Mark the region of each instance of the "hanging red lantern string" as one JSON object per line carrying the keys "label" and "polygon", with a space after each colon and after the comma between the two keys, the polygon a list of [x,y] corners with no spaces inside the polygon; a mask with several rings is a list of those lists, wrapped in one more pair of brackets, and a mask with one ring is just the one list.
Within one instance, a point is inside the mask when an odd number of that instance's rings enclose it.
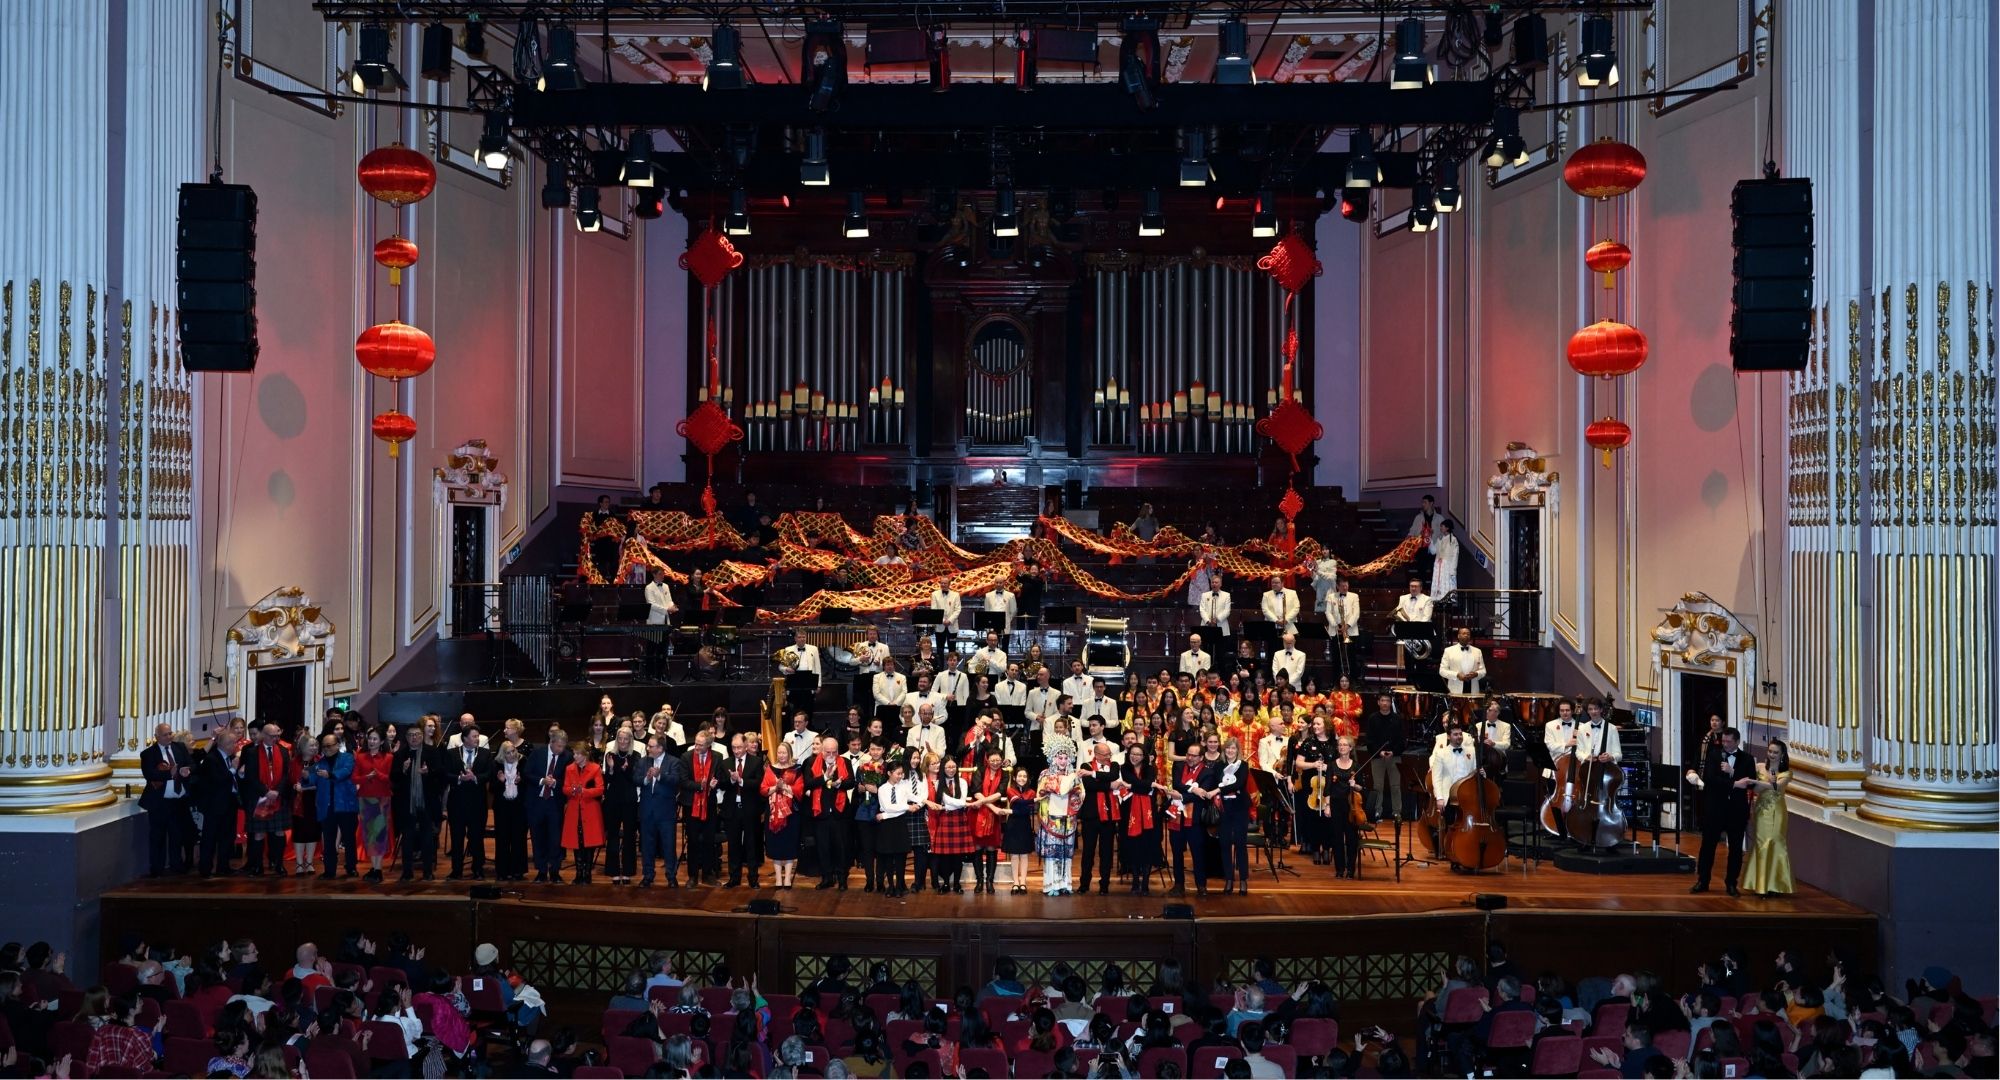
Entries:
{"label": "hanging red lantern string", "polygon": [[1645,335],[1634,327],[1611,320],[1602,320],[1576,331],[1567,343],[1566,356],[1569,365],[1580,374],[1605,378],[1626,375],[1638,370],[1648,358],[1649,344]]}
{"label": "hanging red lantern string", "polygon": [[392,409],[374,417],[370,426],[375,437],[389,443],[389,457],[398,458],[400,444],[414,437],[418,429],[413,418],[399,411]]}
{"label": "hanging red lantern string", "polygon": [[417,262],[420,255],[418,247],[414,242],[398,234],[379,240],[374,247],[373,254],[375,262],[389,269],[389,283],[393,286],[399,286],[402,281],[401,271]]}
{"label": "hanging red lantern string", "polygon": [[358,337],[355,346],[356,358],[363,368],[373,375],[394,381],[418,376],[429,370],[435,362],[435,346],[429,335],[421,329],[393,320],[366,328]]}
{"label": "hanging red lantern string", "polygon": [[435,187],[437,176],[435,165],[424,155],[399,143],[371,151],[361,159],[357,169],[359,184],[371,197],[398,207],[420,201],[429,195]]}
{"label": "hanging red lantern string", "polygon": [[1614,288],[1614,274],[1629,265],[1632,259],[1631,249],[1622,243],[1608,239],[1594,244],[1586,251],[1584,261],[1589,269],[1601,275],[1603,288],[1607,290]]}
{"label": "hanging red lantern string", "polygon": [[1622,421],[1608,416],[1590,423],[1586,428],[1585,437],[1587,444],[1600,452],[1603,466],[1609,468],[1612,462],[1612,452],[1629,444],[1633,435],[1630,427]]}
{"label": "hanging red lantern string", "polygon": [[[1324,434],[1324,428],[1298,399],[1296,391],[1296,364],[1298,344],[1296,301],[1299,291],[1324,268],[1302,236],[1294,232],[1282,237],[1257,265],[1285,290],[1283,317],[1286,328],[1282,346],[1282,361],[1278,400],[1270,413],[1255,424],[1255,431],[1271,440],[1289,455],[1294,478],[1299,468],[1298,456]],[[1288,489],[1278,506],[1287,524],[1281,552],[1288,563],[1296,548],[1295,518],[1303,509],[1303,502],[1288,479]],[[1286,572],[1288,577],[1296,571],[1296,566]]]}
{"label": "hanging red lantern string", "polygon": [[708,473],[701,501],[706,517],[713,521],[716,504],[713,493],[714,457],[731,443],[743,439],[744,432],[719,405],[722,394],[718,353],[718,321],[716,286],[745,261],[726,236],[711,225],[693,240],[678,262],[703,285],[704,295],[707,395],[676,430],[707,458]]}
{"label": "hanging red lantern string", "polygon": [[1579,195],[1600,200],[1628,193],[1638,187],[1646,176],[1647,166],[1644,156],[1635,148],[1625,143],[1606,138],[1579,148],[1564,165],[1564,180]]}

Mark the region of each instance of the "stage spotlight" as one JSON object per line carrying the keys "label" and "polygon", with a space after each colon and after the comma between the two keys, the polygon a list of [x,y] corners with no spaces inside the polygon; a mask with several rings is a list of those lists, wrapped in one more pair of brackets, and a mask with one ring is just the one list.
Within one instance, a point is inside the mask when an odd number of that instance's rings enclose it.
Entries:
{"label": "stage spotlight", "polygon": [[482,164],[491,171],[498,172],[506,168],[510,158],[508,142],[508,130],[507,117],[503,114],[495,112],[486,114],[479,144],[479,154]]}
{"label": "stage spotlight", "polygon": [[1419,182],[1414,186],[1412,194],[1412,204],[1409,214],[1409,227],[1412,232],[1419,233],[1432,231],[1436,226],[1437,217],[1432,186],[1427,182]]}
{"label": "stage spotlight", "polygon": [[425,79],[437,82],[447,82],[451,77],[453,61],[453,41],[450,27],[442,23],[432,23],[425,26],[421,40],[420,57],[421,61],[420,72]]}
{"label": "stage spotlight", "polygon": [[750,219],[747,210],[747,192],[741,188],[734,188],[730,195],[730,208],[724,222],[724,231],[726,235],[735,236],[751,235]]}
{"label": "stage spotlight", "polygon": [[1001,187],[996,191],[995,210],[991,226],[994,237],[1011,237],[1018,236],[1020,231],[1015,192],[1012,188]]}
{"label": "stage spotlight", "polygon": [[1400,20],[1396,32],[1396,52],[1392,66],[1390,88],[1400,90],[1421,89],[1431,84],[1433,73],[1423,54],[1425,45],[1425,30],[1421,19],[1411,17]]}
{"label": "stage spotlight", "polygon": [[350,72],[350,87],[357,94],[385,89],[402,90],[407,88],[407,84],[394,64],[390,60],[391,43],[389,26],[381,23],[365,23],[360,27],[357,50],[357,58]]}
{"label": "stage spotlight", "polygon": [[1492,134],[1486,145],[1484,159],[1489,167],[1498,168],[1510,165],[1517,166],[1526,164],[1529,158],[1525,142],[1520,133],[1518,109],[1501,105],[1495,109]]}
{"label": "stage spotlight", "polygon": [[476,14],[469,14],[466,20],[463,41],[463,49],[469,57],[476,59],[484,59],[486,46],[484,21]]}
{"label": "stage spotlight", "polygon": [[1014,41],[1016,56],[1014,84],[1016,89],[1022,91],[1029,91],[1033,89],[1038,77],[1038,69],[1033,28],[1024,28],[1017,30]]}
{"label": "stage spotlight", "polygon": [[1350,189],[1368,189],[1382,182],[1382,174],[1379,164],[1372,151],[1372,133],[1368,127],[1364,126],[1350,137],[1348,162],[1343,186]]}
{"label": "stage spotlight", "polygon": [[576,34],[569,26],[558,25],[550,28],[548,35],[547,52],[541,76],[537,83],[538,91],[579,89],[583,82],[576,64]]}
{"label": "stage spotlight", "polygon": [[1459,210],[1462,204],[1463,194],[1458,178],[1458,166],[1456,162],[1447,160],[1442,166],[1441,173],[1434,192],[1436,210],[1441,213],[1450,213]]}
{"label": "stage spotlight", "polygon": [[1340,195],[1338,206],[1340,215],[1347,220],[1359,223],[1368,222],[1370,215],[1370,206],[1369,193],[1364,190],[1343,190]]}
{"label": "stage spotlight", "polygon": [[1182,131],[1182,155],[1179,167],[1179,184],[1184,187],[1205,186],[1211,178],[1212,172],[1206,149],[1206,133],[1200,129],[1189,128]]}
{"label": "stage spotlight", "polygon": [[1498,4],[1489,7],[1484,15],[1482,37],[1482,43],[1488,51],[1496,50],[1505,42],[1505,16]]}
{"label": "stage spotlight", "polygon": [[1512,65],[1523,72],[1535,72],[1546,68],[1550,61],[1549,37],[1544,17],[1530,14],[1521,17],[1515,22],[1512,33]]}
{"label": "stage spotlight", "polygon": [[703,81],[704,90],[739,90],[747,86],[747,76],[742,64],[740,33],[730,24],[720,24],[714,28],[710,41],[710,57]]}
{"label": "stage spotlight", "polygon": [[1581,62],[1577,80],[1579,86],[1588,88],[1617,86],[1619,81],[1617,57],[1613,39],[1613,25],[1609,16],[1595,15],[1584,18],[1581,35]]}
{"label": "stage spotlight", "polygon": [[830,170],[825,147],[825,132],[821,129],[813,129],[805,134],[805,151],[800,167],[800,182],[807,186],[829,186],[831,182]]}
{"label": "stage spotlight", "polygon": [[1247,26],[1240,17],[1232,16],[1223,22],[1218,29],[1218,57],[1215,65],[1214,82],[1223,85],[1250,85],[1255,83],[1255,71],[1247,46]]}
{"label": "stage spotlight", "polygon": [[1155,237],[1164,235],[1166,231],[1166,220],[1162,210],[1162,202],[1160,192],[1155,189],[1144,192],[1143,207],[1138,232],[1141,237]]}
{"label": "stage spotlight", "polygon": [[575,223],[578,231],[588,233],[600,231],[602,224],[602,214],[600,206],[600,189],[594,186],[584,186],[577,189],[575,215]]}
{"label": "stage spotlight", "polygon": [[1251,219],[1251,233],[1254,238],[1272,238],[1278,235],[1278,220],[1274,195],[1269,191],[1260,191],[1257,196]]}
{"label": "stage spotlight", "polygon": [[660,187],[648,189],[635,189],[634,216],[640,219],[651,220],[663,217],[667,201],[666,191]]}
{"label": "stage spotlight", "polygon": [[1149,19],[1134,18],[1126,20],[1120,46],[1120,79],[1124,90],[1131,95],[1140,110],[1151,110],[1158,105],[1157,87],[1160,73],[1157,23]]}
{"label": "stage spotlight", "polygon": [[848,193],[848,211],[843,223],[843,235],[847,238],[867,238],[870,234],[869,221],[865,211],[865,195],[859,190]]}
{"label": "stage spotlight", "polygon": [[802,51],[803,80],[808,86],[808,108],[815,113],[824,113],[833,108],[838,96],[847,84],[847,67],[846,46],[841,25],[835,21],[810,24]]}
{"label": "stage spotlight", "polygon": [[567,170],[561,162],[550,161],[547,166],[545,185],[541,188],[540,199],[541,206],[546,209],[562,208],[569,205],[570,197],[567,185]]}
{"label": "stage spotlight", "polygon": [[621,183],[631,188],[651,188],[655,182],[655,168],[653,158],[653,141],[649,131],[641,129],[630,137],[619,177]]}

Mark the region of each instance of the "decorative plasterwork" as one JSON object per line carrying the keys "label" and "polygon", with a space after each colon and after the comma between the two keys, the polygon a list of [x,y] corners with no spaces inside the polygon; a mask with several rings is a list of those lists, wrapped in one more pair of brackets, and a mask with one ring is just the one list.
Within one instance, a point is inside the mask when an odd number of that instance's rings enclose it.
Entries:
{"label": "decorative plasterwork", "polygon": [[1509,442],[1505,457],[1496,463],[1496,472],[1488,480],[1489,502],[1496,509],[1506,509],[1542,506],[1554,509],[1559,473],[1549,470],[1547,458],[1524,443]]}
{"label": "decorative plasterwork", "polygon": [[465,504],[504,507],[509,479],[497,470],[500,462],[488,452],[486,439],[471,439],[449,453],[446,467],[434,469],[433,489],[437,502],[449,504]]}
{"label": "decorative plasterwork", "polygon": [[1669,68],[1674,62],[1667,45],[1668,30],[1665,20],[1672,18],[1671,5],[1659,4],[1648,10],[1641,23],[1645,63],[1641,77],[1643,92],[1657,96],[1646,104],[1651,115],[1658,116],[1705,98],[1709,93],[1690,93],[1669,98],[1664,95],[1685,91],[1716,91],[1752,77],[1760,63],[1768,63],[1773,13],[1771,0],[1736,0],[1734,14],[1737,52],[1704,70],[1676,78]]}
{"label": "decorative plasterwork", "polygon": [[282,662],[304,658],[310,652],[321,646],[331,647],[337,630],[324,616],[320,606],[307,597],[299,586],[291,586],[276,590],[248,609],[227,631],[228,652],[231,668],[236,667],[239,657],[254,667],[260,662]]}
{"label": "decorative plasterwork", "polygon": [[1740,673],[1754,685],[1754,672],[1751,667],[1757,642],[1729,610],[1702,593],[1690,592],[1682,596],[1653,630],[1651,650],[1654,668],[1690,670],[1731,677],[1739,674],[1738,661],[1744,665]]}

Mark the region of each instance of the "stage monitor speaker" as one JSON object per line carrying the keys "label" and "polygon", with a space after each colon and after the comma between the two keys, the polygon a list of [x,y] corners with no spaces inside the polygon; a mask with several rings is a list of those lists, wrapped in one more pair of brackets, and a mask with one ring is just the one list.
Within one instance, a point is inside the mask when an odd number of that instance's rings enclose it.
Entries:
{"label": "stage monitor speaker", "polygon": [[1508,898],[1502,894],[1479,893],[1474,895],[1473,899],[1475,907],[1479,910],[1486,911],[1502,910],[1508,906]]}
{"label": "stage monitor speaker", "polygon": [[1765,179],[1737,182],[1732,194],[1733,294],[1730,346],[1734,368],[1747,371],[1785,371],[1805,369],[1812,341],[1813,220],[1810,179]]}
{"label": "stage monitor speaker", "polygon": [[255,308],[255,232],[258,199],[250,186],[190,182],[180,186],[176,260],[179,335],[183,367],[190,371],[242,372],[254,369],[258,348]]}
{"label": "stage monitor speaker", "polygon": [[782,908],[778,900],[766,898],[749,899],[745,910],[750,914],[762,916],[773,916],[782,914]]}
{"label": "stage monitor speaker", "polygon": [[469,897],[474,900],[498,900],[502,898],[502,890],[496,886],[488,885],[473,885],[469,891]]}
{"label": "stage monitor speaker", "polygon": [[1193,906],[1185,903],[1170,903],[1163,906],[1161,918],[1166,919],[1191,920],[1195,919],[1195,912]]}

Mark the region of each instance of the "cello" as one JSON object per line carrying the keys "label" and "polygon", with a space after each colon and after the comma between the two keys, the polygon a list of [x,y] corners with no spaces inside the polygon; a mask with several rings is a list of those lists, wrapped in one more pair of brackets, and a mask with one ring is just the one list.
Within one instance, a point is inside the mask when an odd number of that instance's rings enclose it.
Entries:
{"label": "cello", "polygon": [[1492,819],[1492,812],[1498,807],[1501,796],[1499,785],[1490,775],[1497,767],[1504,768],[1504,759],[1490,747],[1482,747],[1477,752],[1478,770],[1452,787],[1451,800],[1458,812],[1446,841],[1451,863],[1455,866],[1474,871],[1493,869],[1504,860],[1506,853],[1506,837]]}
{"label": "cello", "polygon": [[[1586,847],[1611,848],[1623,841],[1627,825],[1625,814],[1617,799],[1623,783],[1623,770],[1616,761],[1597,762],[1597,752],[1584,756],[1585,747],[1580,743],[1570,756],[1573,762],[1571,770],[1576,779],[1576,797],[1563,818],[1570,838]],[[1600,735],[1599,750],[1604,745]]]}
{"label": "cello", "polygon": [[1566,748],[1561,756],[1554,762],[1552,787],[1549,795],[1541,804],[1538,817],[1541,827],[1552,836],[1562,836],[1565,811],[1562,804],[1566,794],[1571,791],[1576,778],[1577,757],[1574,748]]}

